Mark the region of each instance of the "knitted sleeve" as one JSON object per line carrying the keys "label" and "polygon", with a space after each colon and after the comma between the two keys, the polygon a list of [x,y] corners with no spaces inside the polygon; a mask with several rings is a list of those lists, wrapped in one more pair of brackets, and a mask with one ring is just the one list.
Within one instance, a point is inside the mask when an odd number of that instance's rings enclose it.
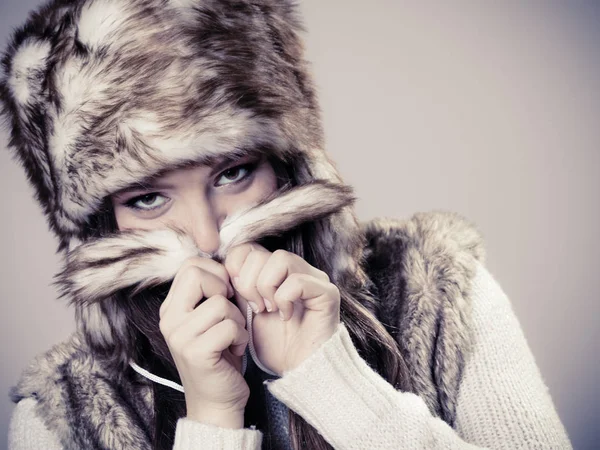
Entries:
{"label": "knitted sleeve", "polygon": [[173,450],[193,450],[201,448],[208,450],[221,450],[225,449],[246,450],[260,450],[262,442],[262,434],[259,430],[253,429],[230,429],[218,427],[213,425],[196,422],[186,418],[182,418],[177,421],[175,440]]}
{"label": "knitted sleeve", "polygon": [[385,448],[470,449],[568,449],[572,448],[507,296],[482,264],[478,263],[473,292],[474,352],[466,365],[458,396],[456,427],[452,428],[444,421],[433,416],[422,399],[415,394],[397,391],[365,363],[357,352],[344,325],[340,325],[336,333],[302,364],[279,379],[266,383],[271,393],[307,420],[335,449],[381,449]]}
{"label": "knitted sleeve", "polygon": [[8,450],[60,450],[63,448],[55,434],[48,430],[44,423],[35,413],[36,400],[32,398],[25,398],[17,403],[13,411],[9,425],[8,438]]}

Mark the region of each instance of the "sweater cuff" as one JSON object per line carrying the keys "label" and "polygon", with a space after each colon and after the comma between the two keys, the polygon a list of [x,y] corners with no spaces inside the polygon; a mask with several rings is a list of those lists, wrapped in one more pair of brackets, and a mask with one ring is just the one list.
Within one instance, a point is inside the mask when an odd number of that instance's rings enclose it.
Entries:
{"label": "sweater cuff", "polygon": [[[400,393],[365,362],[358,353],[344,324],[340,324],[334,335],[297,367],[284,373],[280,379],[273,381],[264,381],[270,392],[314,427],[335,447],[345,442],[359,442],[378,428],[377,425],[390,419],[389,415],[395,413],[397,397]],[[410,398],[414,395],[407,393]],[[417,401],[416,397],[410,400]]]}
{"label": "sweater cuff", "polygon": [[247,450],[260,450],[262,441],[262,432],[256,429],[232,429],[224,428],[191,420],[187,418],[180,418],[177,423],[173,450],[188,450],[201,448],[208,450],[222,450],[226,449]]}

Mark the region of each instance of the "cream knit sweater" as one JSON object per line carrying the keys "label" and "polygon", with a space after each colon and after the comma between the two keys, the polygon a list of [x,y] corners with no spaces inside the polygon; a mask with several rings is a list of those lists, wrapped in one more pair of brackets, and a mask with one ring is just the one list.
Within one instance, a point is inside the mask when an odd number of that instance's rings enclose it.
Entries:
{"label": "cream knit sweater", "polygon": [[[519,449],[568,449],[572,448],[507,296],[482,264],[478,263],[473,292],[474,350],[465,368],[458,399],[455,429],[431,415],[424,402],[417,395],[397,391],[374,371],[360,358],[344,326],[340,325],[334,336],[298,367],[274,381],[265,382],[270,392],[278,399],[306,419],[337,449]],[[209,449],[261,449],[262,431],[252,429],[233,430],[195,422],[182,417],[177,424],[174,450]],[[9,428],[9,450],[58,450],[62,448],[57,439],[34,414],[35,399],[24,399],[15,408]]]}

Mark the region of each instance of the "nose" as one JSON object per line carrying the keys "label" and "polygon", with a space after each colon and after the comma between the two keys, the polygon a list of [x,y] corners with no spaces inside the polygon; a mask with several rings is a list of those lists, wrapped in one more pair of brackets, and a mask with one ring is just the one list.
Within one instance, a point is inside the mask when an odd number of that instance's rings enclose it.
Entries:
{"label": "nose", "polygon": [[220,244],[219,225],[221,221],[211,205],[206,201],[201,203],[197,203],[191,208],[190,215],[190,224],[191,234],[198,249],[206,253],[213,254],[218,250]]}

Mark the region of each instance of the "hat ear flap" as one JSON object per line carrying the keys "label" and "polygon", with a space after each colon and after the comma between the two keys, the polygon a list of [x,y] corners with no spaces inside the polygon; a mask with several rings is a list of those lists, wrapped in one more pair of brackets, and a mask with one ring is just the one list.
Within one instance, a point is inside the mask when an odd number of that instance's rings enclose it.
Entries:
{"label": "hat ear flap", "polygon": [[51,49],[50,41],[31,38],[22,41],[6,56],[4,63],[6,74],[6,82],[9,94],[16,108],[22,109],[36,105],[44,104],[43,88]]}
{"label": "hat ear flap", "polygon": [[49,41],[32,37],[13,42],[2,61],[4,75],[0,82],[0,95],[4,115],[12,120],[10,145],[27,172],[28,177],[36,189],[36,196],[44,209],[52,228],[58,231],[56,212],[56,198],[53,170],[49,159],[46,142],[48,133],[46,115],[47,95],[47,78],[52,48]]}
{"label": "hat ear flap", "polygon": [[83,336],[87,344],[98,354],[109,355],[111,360],[118,364],[127,364],[129,359],[128,344],[130,341],[128,334],[128,323],[126,315],[122,308],[118,304],[118,300],[114,295],[101,302],[97,302],[88,304],[76,304],[76,321],[78,329]]}

